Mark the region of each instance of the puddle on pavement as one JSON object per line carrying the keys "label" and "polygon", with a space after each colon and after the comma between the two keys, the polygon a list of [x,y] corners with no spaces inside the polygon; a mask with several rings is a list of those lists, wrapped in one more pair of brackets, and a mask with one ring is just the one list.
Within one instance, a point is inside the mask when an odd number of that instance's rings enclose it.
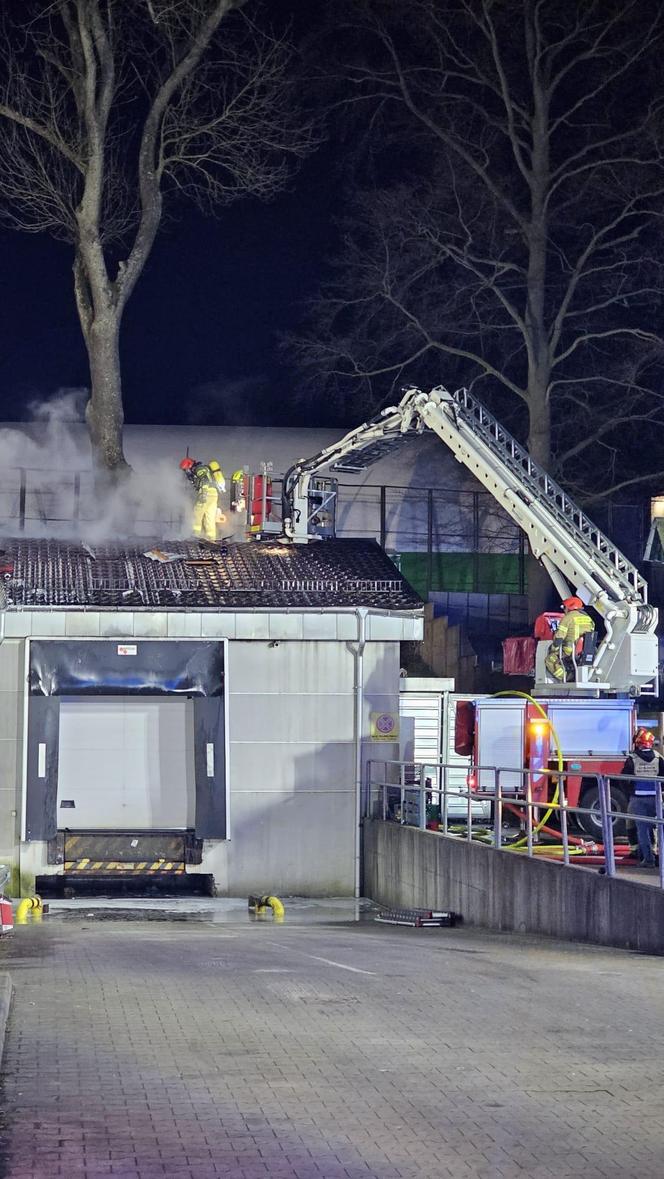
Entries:
{"label": "puddle on pavement", "polygon": [[179,897],[170,899],[162,898],[158,900],[137,899],[129,904],[126,899],[101,898],[74,900],[51,900],[45,920],[71,923],[128,922],[163,922],[197,924],[258,925],[271,927],[277,924],[353,924],[373,919],[379,909],[372,901],[343,898],[312,900],[305,898],[283,898],[286,913],[283,919],[276,919],[270,912],[260,916],[249,912],[246,899],[233,898],[197,899]]}

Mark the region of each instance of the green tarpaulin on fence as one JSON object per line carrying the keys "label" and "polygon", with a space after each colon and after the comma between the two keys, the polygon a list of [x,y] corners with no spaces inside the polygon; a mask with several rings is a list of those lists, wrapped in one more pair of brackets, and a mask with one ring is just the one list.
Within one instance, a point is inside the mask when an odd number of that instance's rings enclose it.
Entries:
{"label": "green tarpaulin on fence", "polygon": [[517,594],[526,590],[526,584],[520,586],[518,554],[466,553],[434,553],[431,557],[425,552],[399,554],[397,562],[402,573],[420,595],[425,598],[428,591],[473,592],[486,594],[503,593]]}

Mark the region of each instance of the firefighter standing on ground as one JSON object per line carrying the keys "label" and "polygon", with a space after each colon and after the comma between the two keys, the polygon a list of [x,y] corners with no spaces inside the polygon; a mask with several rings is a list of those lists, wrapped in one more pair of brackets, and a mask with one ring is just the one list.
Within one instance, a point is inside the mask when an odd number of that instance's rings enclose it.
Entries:
{"label": "firefighter standing on ground", "polygon": [[195,490],[195,499],[192,512],[192,531],[195,536],[214,542],[217,538],[217,524],[219,491],[225,489],[225,483],[219,463],[212,459],[207,465],[187,457],[181,461],[180,468]]}
{"label": "firefighter standing on ground", "polygon": [[621,773],[635,776],[636,781],[632,783],[633,791],[628,806],[628,813],[636,818],[636,825],[639,855],[642,866],[654,867],[656,863],[654,848],[654,828],[651,823],[639,822],[637,818],[655,818],[657,813],[656,806],[656,795],[664,778],[664,759],[654,751],[654,735],[646,729],[639,728],[634,737],[633,752],[624,763]]}
{"label": "firefighter standing on ground", "polygon": [[575,677],[574,657],[577,641],[586,634],[591,633],[595,630],[595,625],[589,614],[585,611],[583,601],[577,597],[569,597],[562,602],[564,616],[559,623],[545,660],[545,668],[557,682],[574,681]]}

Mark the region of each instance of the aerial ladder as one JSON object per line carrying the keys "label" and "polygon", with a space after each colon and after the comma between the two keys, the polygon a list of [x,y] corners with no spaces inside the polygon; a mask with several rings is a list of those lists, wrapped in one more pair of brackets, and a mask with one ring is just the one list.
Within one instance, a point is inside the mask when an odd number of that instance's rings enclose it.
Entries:
{"label": "aerial ladder", "polygon": [[[534,556],[542,563],[562,598],[577,595],[600,615],[605,630],[589,665],[575,667],[575,683],[555,686],[555,693],[592,695],[611,694],[636,696],[656,688],[658,668],[657,610],[647,602],[647,583],[637,569],[536,462],[527,451],[465,387],[452,392],[440,385],[428,392],[409,386],[398,404],[384,410],[311,458],[299,461],[286,472],[282,486],[282,524],[284,540],[302,544],[317,537],[317,523],[332,492],[320,471],[361,471],[386,455],[407,437],[431,429],[482,484],[525,533]],[[542,695],[554,690],[543,664],[549,642],[538,643],[535,688]]]}

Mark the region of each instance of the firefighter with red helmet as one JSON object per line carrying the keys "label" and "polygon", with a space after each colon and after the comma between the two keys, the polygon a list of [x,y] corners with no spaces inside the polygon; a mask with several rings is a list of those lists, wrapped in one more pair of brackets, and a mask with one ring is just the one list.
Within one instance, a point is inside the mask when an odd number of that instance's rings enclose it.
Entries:
{"label": "firefighter with red helmet", "polygon": [[180,468],[195,490],[195,497],[192,514],[192,531],[195,537],[202,537],[209,541],[217,541],[217,519],[220,484],[219,476],[223,479],[219,464],[212,460],[214,467],[202,463],[187,456],[180,463]]}
{"label": "firefighter with red helmet", "polygon": [[657,813],[656,794],[661,788],[664,777],[664,760],[654,749],[654,737],[652,732],[644,728],[638,728],[633,739],[633,750],[624,763],[622,773],[634,776],[635,780],[632,784],[632,793],[628,806],[628,814],[635,816],[639,857],[643,867],[656,867],[654,829],[654,825],[649,822],[638,822],[639,818],[655,818]]}
{"label": "firefighter with red helmet", "polygon": [[559,623],[545,659],[545,666],[548,673],[558,682],[575,681],[575,664],[574,657],[578,640],[595,631],[595,624],[589,614],[585,611],[583,601],[574,595],[565,599],[562,604],[564,615]]}

